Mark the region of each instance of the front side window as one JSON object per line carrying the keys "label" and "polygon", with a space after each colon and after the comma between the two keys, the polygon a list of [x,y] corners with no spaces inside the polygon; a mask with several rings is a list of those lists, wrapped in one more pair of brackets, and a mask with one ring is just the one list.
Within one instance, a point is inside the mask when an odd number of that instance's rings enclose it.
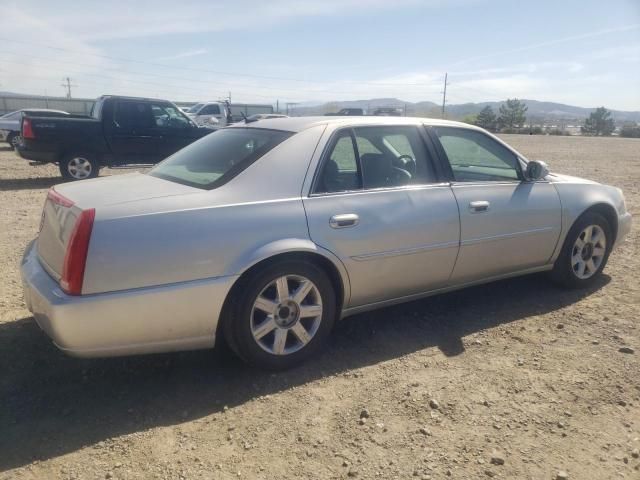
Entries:
{"label": "front side window", "polygon": [[490,137],[481,132],[461,128],[445,127],[433,127],[445,152],[453,173],[455,181],[463,182],[486,181],[516,181],[520,179],[520,170],[518,158],[514,153]]}
{"label": "front side window", "polygon": [[253,128],[230,128],[216,131],[180,150],[159,164],[149,172],[149,175],[202,189],[213,189],[231,179],[276,146],[291,136],[291,132]]}
{"label": "front side window", "polygon": [[417,127],[407,126],[378,126],[347,129],[338,132],[329,149],[316,185],[315,193],[331,193],[363,189],[388,188],[419,184],[432,183],[437,179],[429,155]]}
{"label": "front side window", "polygon": [[192,123],[180,112],[178,108],[170,104],[152,104],[151,109],[155,122],[155,126],[166,128],[181,129],[188,128]]}

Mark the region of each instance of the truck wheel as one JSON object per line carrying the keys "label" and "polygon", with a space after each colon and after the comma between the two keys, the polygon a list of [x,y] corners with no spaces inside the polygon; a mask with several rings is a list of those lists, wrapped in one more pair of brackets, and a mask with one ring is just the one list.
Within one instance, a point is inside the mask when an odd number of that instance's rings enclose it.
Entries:
{"label": "truck wheel", "polygon": [[85,154],[71,154],[64,157],[59,163],[59,167],[62,177],[69,180],[80,180],[97,177],[99,173],[99,165],[93,156]]}

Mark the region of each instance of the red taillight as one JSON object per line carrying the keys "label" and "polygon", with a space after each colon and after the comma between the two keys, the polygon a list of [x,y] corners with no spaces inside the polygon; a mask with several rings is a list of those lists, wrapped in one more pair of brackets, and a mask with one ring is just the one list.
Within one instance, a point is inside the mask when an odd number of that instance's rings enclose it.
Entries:
{"label": "red taillight", "polygon": [[82,291],[82,287],[87,256],[88,250],[95,214],[95,208],[82,211],[77,219],[69,240],[64,260],[63,271],[60,283],[61,288],[68,294],[73,295],[80,295]]}
{"label": "red taillight", "polygon": [[52,203],[68,208],[73,206],[74,202],[67,198],[62,195],[55,190],[54,187],[51,187],[48,192],[47,197]]}
{"label": "red taillight", "polygon": [[31,122],[29,118],[24,118],[22,122],[22,137],[25,139],[35,139],[36,137],[34,132],[32,126]]}

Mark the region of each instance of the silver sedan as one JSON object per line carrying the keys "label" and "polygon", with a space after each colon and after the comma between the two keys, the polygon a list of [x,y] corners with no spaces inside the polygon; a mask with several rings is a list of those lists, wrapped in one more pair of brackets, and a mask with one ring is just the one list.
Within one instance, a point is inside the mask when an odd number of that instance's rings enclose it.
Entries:
{"label": "silver sedan", "polygon": [[436,120],[370,117],[268,119],[222,129],[181,150],[145,174],[129,174],[54,186],[47,195],[39,237],[28,247],[21,266],[26,304],[57,346],[69,354],[86,357],[121,355],[212,347],[221,337],[246,361],[269,369],[295,366],[320,348],[337,320],[351,314],[511,276],[548,271],[553,280],[567,287],[588,287],[604,269],[611,251],[629,232],[631,221],[621,189],[549,172],[544,162],[530,161],[495,136],[466,124]]}

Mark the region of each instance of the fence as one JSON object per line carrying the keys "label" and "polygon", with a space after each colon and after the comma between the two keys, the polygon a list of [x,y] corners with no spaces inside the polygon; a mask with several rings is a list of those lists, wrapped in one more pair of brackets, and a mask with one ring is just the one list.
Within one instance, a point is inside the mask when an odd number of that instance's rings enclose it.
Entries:
{"label": "fence", "polygon": [[49,109],[62,110],[74,114],[88,115],[94,103],[94,99],[69,99],[61,97],[28,96],[0,95],[0,114],[8,113],[17,110],[30,108],[39,109]]}

